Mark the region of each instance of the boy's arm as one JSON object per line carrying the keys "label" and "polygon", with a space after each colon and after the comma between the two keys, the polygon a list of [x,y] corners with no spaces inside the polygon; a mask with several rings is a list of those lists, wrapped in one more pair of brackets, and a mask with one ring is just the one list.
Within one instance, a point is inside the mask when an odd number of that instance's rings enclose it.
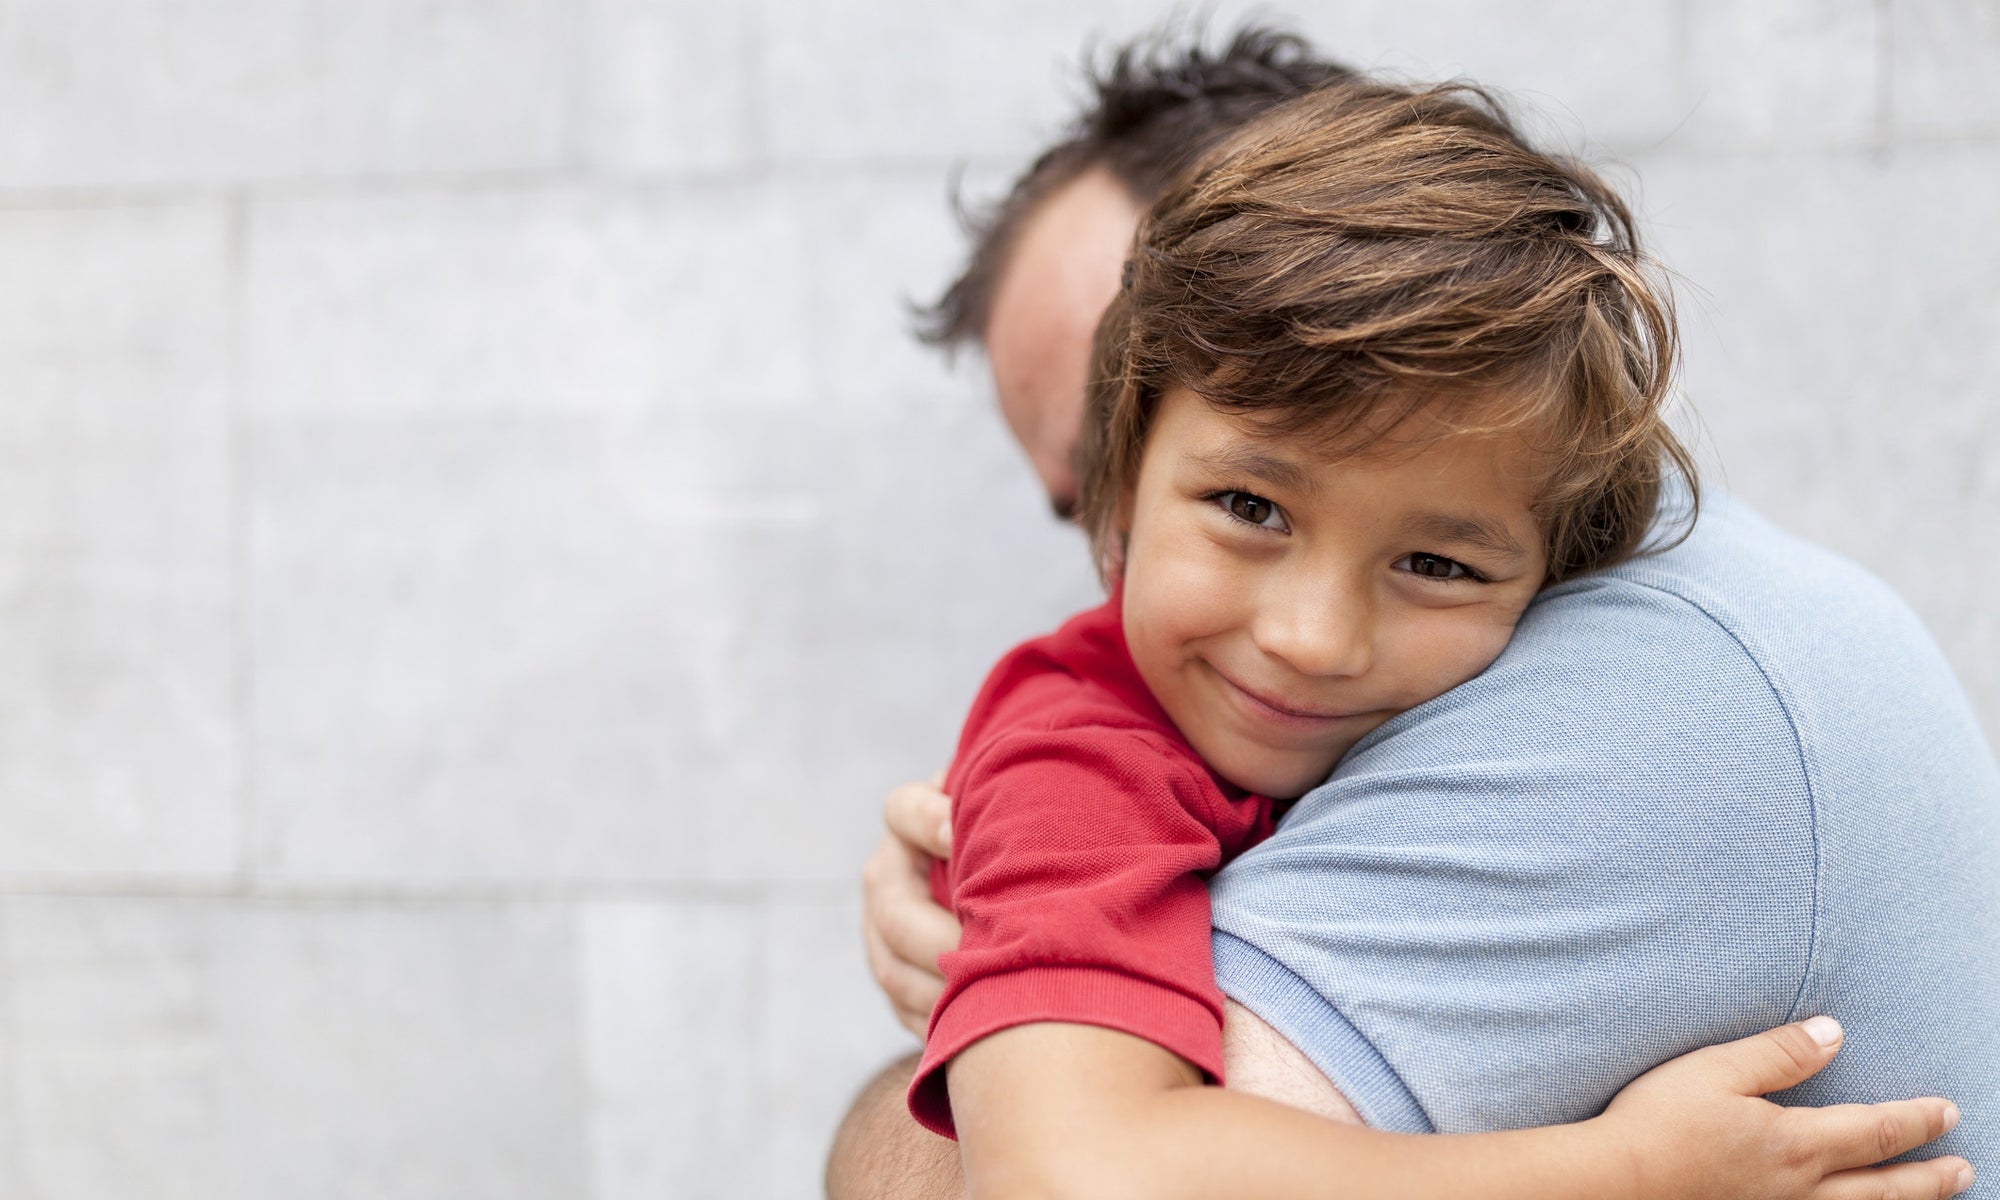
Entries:
{"label": "boy's arm", "polygon": [[[1851,1168],[1938,1136],[1956,1115],[1936,1100],[1828,1110],[1785,1110],[1741,1100],[1806,1077],[1825,1064],[1838,1044],[1818,1047],[1795,1025],[1676,1059],[1629,1086],[1593,1133],[1578,1125],[1494,1135],[1417,1138],[1349,1129],[1246,1096],[1255,1107],[1241,1110],[1219,1089],[1201,1089],[1188,1137],[1203,1170],[1222,1179],[1181,1178],[1194,1194],[1229,1196],[1325,1194],[1335,1182],[1343,1196],[1368,1196],[1368,1187],[1431,1187],[1483,1197],[1578,1194],[1629,1197],[1727,1194],[1687,1183],[1689,1162],[1698,1155],[1747,1158],[1760,1165],[1713,1168],[1747,1192],[1772,1195],[1879,1196],[1899,1184],[1911,1196],[1949,1195],[1965,1186],[1970,1171],[1961,1159],[1947,1158],[1874,1171]],[[890,1065],[863,1091],[837,1132],[826,1177],[828,1200],[960,1200],[966,1193],[957,1146],[916,1126],[901,1100],[915,1066],[913,1056]],[[1105,1165],[1119,1169],[1117,1185],[1142,1195],[1149,1182],[1115,1157],[1133,1151],[1093,1126],[1104,1114],[1088,1110],[1074,1129],[1056,1121],[1010,1132],[1028,1154],[1038,1136],[1053,1140],[1061,1153],[1040,1169],[1083,1172],[1080,1194],[1095,1194],[1089,1172]],[[1353,1112],[1323,1076],[1287,1065],[1249,1025],[1250,1036],[1228,1038],[1231,1071],[1252,1088],[1286,1078],[1285,1097],[1308,1099],[1337,1111]],[[1269,1181],[1230,1171],[1230,1154],[1295,1173],[1330,1169],[1334,1174],[1280,1180],[1273,1192],[1255,1190]],[[1030,1091],[1071,1079],[1080,1065],[1074,1056],[1026,1063]],[[1795,1182],[1802,1163],[1815,1172],[1838,1169],[1811,1191],[1781,1191],[1777,1176],[1788,1171]],[[1298,1152],[1291,1142],[1345,1136],[1355,1158],[1341,1157],[1341,1145],[1307,1146],[1304,1157],[1272,1161]],[[1382,1175],[1384,1154],[1404,1156],[1389,1168],[1420,1172],[1414,1185]],[[1593,1194],[1589,1179],[1607,1169],[1617,1176],[1628,1161],[1636,1170]],[[1086,1075],[1072,1094],[1071,1103],[1097,1084]],[[1550,1171],[1569,1182],[1551,1187],[1539,1181]],[[1123,1035],[1087,1029],[1116,1043]],[[1470,1171],[1473,1184],[1451,1182]],[[1143,1042],[1138,1048],[1171,1059]]]}
{"label": "boy's arm", "polygon": [[[886,1066],[858,1095],[837,1131],[829,1157],[826,1181],[828,1200],[957,1200],[965,1194],[957,1144],[924,1130],[910,1118],[904,1098],[920,1056],[913,1054]],[[1225,1003],[1223,1053],[1230,1089],[1270,1099],[1329,1119],[1357,1125],[1363,1123],[1345,1097],[1305,1055],[1249,1010],[1231,1001]]]}
{"label": "boy's arm", "polygon": [[1951,1195],[1969,1183],[1962,1160],[1948,1158],[1869,1171],[1856,1169],[1938,1137],[1955,1122],[1955,1110],[1938,1099],[1817,1110],[1780,1108],[1758,1098],[1806,1079],[1832,1059],[1839,1027],[1820,1020],[1834,1035],[1821,1042],[1797,1024],[1680,1058],[1636,1080],[1602,1116],[1577,1124],[1494,1134],[1407,1136],[1336,1123],[1269,1101],[1202,1085],[1200,1072],[1144,1040],[1099,1027],[1046,1023],[1014,1027],[977,1042],[950,1063],[949,1079],[967,1183],[981,1200],[1033,1197],[1037,1200],[1202,1197],[1351,1197],[1558,1200],[1619,1196],[1647,1200],[1746,1196],[1835,1198],[1868,1195]]}

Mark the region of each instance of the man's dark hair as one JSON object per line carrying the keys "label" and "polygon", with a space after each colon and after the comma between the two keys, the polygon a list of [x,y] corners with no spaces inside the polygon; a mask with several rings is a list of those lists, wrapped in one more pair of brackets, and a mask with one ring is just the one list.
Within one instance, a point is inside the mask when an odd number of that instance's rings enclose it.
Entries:
{"label": "man's dark hair", "polygon": [[974,214],[959,206],[961,222],[974,245],[966,267],[935,304],[918,310],[918,336],[927,344],[950,348],[982,337],[998,282],[1022,225],[1043,199],[1093,168],[1105,168],[1141,205],[1150,204],[1183,171],[1226,136],[1278,104],[1354,74],[1348,67],[1315,57],[1302,37],[1254,24],[1238,30],[1218,54],[1204,50],[1199,30],[1183,38],[1173,28],[1149,34],[1119,48],[1101,71],[1088,54],[1084,65],[1092,99],[1059,142],[1040,155],[996,205]]}

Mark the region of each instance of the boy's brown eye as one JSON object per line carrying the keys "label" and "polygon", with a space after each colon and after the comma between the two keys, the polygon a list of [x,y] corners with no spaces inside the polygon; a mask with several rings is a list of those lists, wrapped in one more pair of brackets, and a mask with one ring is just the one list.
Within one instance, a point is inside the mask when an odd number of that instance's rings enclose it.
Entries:
{"label": "boy's brown eye", "polygon": [[1438,555],[1423,553],[1412,553],[1403,560],[1409,571],[1420,576],[1437,579],[1470,578],[1474,574],[1461,563]]}
{"label": "boy's brown eye", "polygon": [[1225,503],[1229,511],[1235,516],[1253,525],[1266,525],[1275,513],[1275,507],[1271,502],[1247,493],[1233,492],[1225,496]]}

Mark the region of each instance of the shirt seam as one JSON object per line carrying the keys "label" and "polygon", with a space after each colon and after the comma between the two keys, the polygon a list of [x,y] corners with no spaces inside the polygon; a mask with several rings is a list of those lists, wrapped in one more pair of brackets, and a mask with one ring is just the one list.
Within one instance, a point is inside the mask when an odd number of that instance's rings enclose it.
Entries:
{"label": "shirt seam", "polygon": [[1684,594],[1651,583],[1629,578],[1623,582],[1675,601],[1699,613],[1733,642],[1758,673],[1786,721],[1806,791],[1809,838],[1813,857],[1813,872],[1805,958],[1798,987],[1785,1020],[1789,1022],[1797,1019],[1805,996],[1818,968],[1819,930],[1823,900],[1823,859],[1819,827],[1819,797],[1816,777],[1793,711],[1762,659],[1755,654],[1739,634],[1704,604]]}

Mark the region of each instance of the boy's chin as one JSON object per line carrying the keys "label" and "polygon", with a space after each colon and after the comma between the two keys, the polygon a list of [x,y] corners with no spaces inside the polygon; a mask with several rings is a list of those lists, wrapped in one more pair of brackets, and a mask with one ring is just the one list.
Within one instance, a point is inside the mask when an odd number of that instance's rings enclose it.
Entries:
{"label": "boy's chin", "polygon": [[1295,799],[1323,783],[1331,773],[1337,759],[1331,762],[1275,763],[1267,756],[1260,761],[1253,761],[1257,757],[1249,754],[1242,763],[1230,764],[1233,769],[1217,766],[1212,760],[1209,766],[1228,783],[1244,791],[1270,799],[1283,801]]}

